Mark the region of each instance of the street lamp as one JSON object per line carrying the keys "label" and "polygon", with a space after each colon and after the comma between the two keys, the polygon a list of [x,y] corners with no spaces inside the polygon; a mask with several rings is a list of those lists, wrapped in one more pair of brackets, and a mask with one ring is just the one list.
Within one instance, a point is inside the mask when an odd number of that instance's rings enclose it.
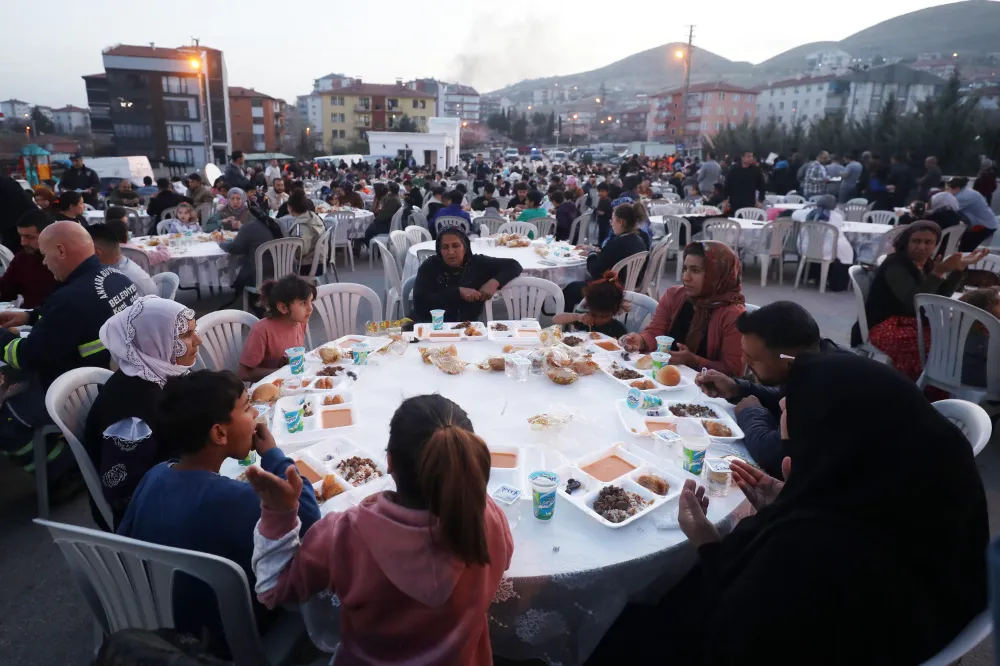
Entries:
{"label": "street lamp", "polygon": [[685,134],[686,134],[688,115],[688,95],[690,80],[691,48],[689,44],[686,52],[680,49],[675,52],[675,56],[683,62],[685,74],[682,104],[682,124],[680,128],[679,136],[686,139]]}
{"label": "street lamp", "polygon": [[207,105],[203,91],[202,84],[202,61],[198,58],[193,57],[188,60],[190,67],[196,71],[199,101],[199,114],[201,115],[203,134],[203,148],[205,152],[205,158],[206,162],[212,162],[212,157],[209,136],[210,132],[207,113]]}
{"label": "street lamp", "polygon": [[602,98],[598,97],[596,99],[595,97],[595,102],[599,104],[601,103],[601,99]]}

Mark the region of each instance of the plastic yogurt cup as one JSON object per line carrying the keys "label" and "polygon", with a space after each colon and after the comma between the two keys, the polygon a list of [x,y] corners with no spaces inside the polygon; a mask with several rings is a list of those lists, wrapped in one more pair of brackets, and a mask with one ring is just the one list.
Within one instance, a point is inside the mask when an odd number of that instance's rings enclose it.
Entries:
{"label": "plastic yogurt cup", "polygon": [[559,477],[555,473],[546,471],[534,471],[529,476],[532,493],[532,510],[536,519],[549,522],[552,518],[556,501],[556,493],[559,481]]}
{"label": "plastic yogurt cup", "polygon": [[445,311],[441,309],[430,310],[432,321],[432,326],[433,330],[443,330],[444,317]]}
{"label": "plastic yogurt cup", "polygon": [[657,344],[657,351],[661,353],[668,353],[674,341],[674,337],[663,335],[665,336],[656,336],[655,340]]}
{"label": "plastic yogurt cup", "polygon": [[289,361],[289,366],[292,374],[302,374],[304,371],[304,361],[305,351],[304,347],[293,347],[285,350],[285,353]]}
{"label": "plastic yogurt cup", "polygon": [[652,369],[655,371],[669,364],[671,357],[668,353],[659,351],[650,353],[650,357],[652,362]]}
{"label": "plastic yogurt cup", "polygon": [[633,409],[640,409],[649,410],[659,408],[663,403],[662,398],[653,394],[644,392],[637,388],[631,388],[628,393],[626,398],[626,402],[629,407]]}
{"label": "plastic yogurt cup", "polygon": [[364,343],[357,343],[352,346],[352,356],[354,365],[368,365],[369,346]]}

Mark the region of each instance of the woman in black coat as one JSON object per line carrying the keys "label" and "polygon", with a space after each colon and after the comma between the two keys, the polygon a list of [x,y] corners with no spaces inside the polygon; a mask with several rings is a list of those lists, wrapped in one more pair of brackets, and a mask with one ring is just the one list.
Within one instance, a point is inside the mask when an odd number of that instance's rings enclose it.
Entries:
{"label": "woman in black coat", "polygon": [[781,427],[791,455],[783,462],[784,483],[745,465],[734,463],[734,477],[758,511],[723,538],[705,514],[708,498],[688,480],[679,500],[678,521],[697,551],[698,565],[657,607],[627,607],[586,664],[665,663],[692,665],[781,664],[920,664],[941,650],[987,605],[986,550],[989,537],[985,495],[970,445],[960,430],[934,409],[914,384],[892,368],[856,355],[804,353],[792,361]]}
{"label": "woman in black coat", "polygon": [[448,228],[436,238],[436,256],[428,258],[419,267],[414,285],[414,313],[412,317],[416,322],[431,322],[430,310],[441,309],[445,311],[444,320],[454,322],[477,320],[482,315],[483,303],[492,298],[496,291],[521,274],[523,268],[516,260],[490,257],[485,255],[473,254],[468,236],[460,228]]}

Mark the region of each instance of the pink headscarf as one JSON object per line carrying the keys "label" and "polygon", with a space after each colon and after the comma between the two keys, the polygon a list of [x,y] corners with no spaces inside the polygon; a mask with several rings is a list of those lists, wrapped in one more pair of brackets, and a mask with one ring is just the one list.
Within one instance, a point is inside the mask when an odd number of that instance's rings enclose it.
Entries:
{"label": "pink headscarf", "polygon": [[577,186],[577,180],[575,175],[571,175],[566,178],[566,187],[572,189]]}

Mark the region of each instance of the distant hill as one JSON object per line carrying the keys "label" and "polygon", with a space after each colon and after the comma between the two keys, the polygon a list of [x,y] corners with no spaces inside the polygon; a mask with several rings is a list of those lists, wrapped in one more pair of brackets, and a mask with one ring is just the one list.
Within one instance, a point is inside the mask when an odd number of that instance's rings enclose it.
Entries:
{"label": "distant hill", "polygon": [[[756,85],[783,73],[801,71],[808,53],[825,49],[840,48],[854,56],[884,56],[913,58],[922,53],[933,52],[979,55],[1000,51],[1000,2],[985,0],[965,0],[960,2],[914,11],[879,23],[837,42],[827,41],[806,44],[790,49],[755,66],[746,62],[735,62],[696,46],[692,81],[724,80],[737,85]],[[685,44],[669,43],[630,56],[601,68],[572,75],[523,81],[495,92],[504,95],[551,86],[555,80],[563,84],[595,87],[603,81],[609,88],[616,86],[629,90],[657,92],[683,83],[683,63],[674,57],[674,52]]]}

